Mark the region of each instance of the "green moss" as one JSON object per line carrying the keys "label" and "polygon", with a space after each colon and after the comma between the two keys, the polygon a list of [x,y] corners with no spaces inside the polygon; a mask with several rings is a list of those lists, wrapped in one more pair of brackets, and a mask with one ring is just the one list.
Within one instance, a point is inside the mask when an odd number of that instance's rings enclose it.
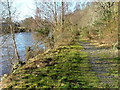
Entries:
{"label": "green moss", "polygon": [[[11,77],[11,78],[14,77],[13,80],[12,80],[9,82],[14,84],[8,85],[8,88],[24,88],[28,89],[33,88],[83,88],[98,87],[99,83],[98,83],[99,81],[94,72],[91,72],[90,68],[91,68],[90,64],[87,58],[87,54],[86,53],[81,51],[82,47],[77,45],[72,45],[70,46],[62,46],[56,49],[52,50],[47,53],[42,54],[44,55],[40,55],[38,56],[42,58],[41,59],[39,58],[32,62],[30,61],[26,63],[27,64],[17,70],[16,71]],[[40,60],[45,66],[43,67],[38,67],[36,66],[40,64]],[[90,78],[87,77],[92,77]]]}

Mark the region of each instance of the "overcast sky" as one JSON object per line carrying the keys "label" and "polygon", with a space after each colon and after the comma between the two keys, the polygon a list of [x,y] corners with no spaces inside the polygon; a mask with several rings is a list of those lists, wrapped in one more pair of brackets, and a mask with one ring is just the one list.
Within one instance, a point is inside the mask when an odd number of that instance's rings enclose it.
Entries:
{"label": "overcast sky", "polygon": [[[25,19],[26,17],[34,16],[35,13],[35,5],[34,4],[35,3],[34,0],[13,0],[14,1],[14,4],[17,9],[17,12],[20,13],[19,16],[18,16],[19,20],[22,20]],[[54,0],[40,0],[40,1],[49,1],[50,2],[50,1],[54,1]],[[74,1],[74,0],[68,0],[68,1]],[[56,0],[56,1],[60,1],[60,0]],[[78,0],[78,1],[82,1],[82,0]],[[64,1],[67,1],[67,0],[64,0]],[[63,1],[61,0],[61,1]]]}
{"label": "overcast sky", "polygon": [[[14,1],[14,4],[17,9],[17,12],[20,13],[18,17],[19,18],[19,20],[22,20],[27,17],[33,16],[35,12],[34,11],[35,10],[35,6],[34,6],[34,0],[13,0]],[[52,0],[41,0],[41,1],[52,1]],[[76,1],[84,1],[84,0],[76,0]],[[92,0],[85,0],[85,1],[92,1]],[[74,0],[68,0],[68,1],[74,1]],[[67,0],[64,0],[64,1],[67,1]],[[2,0],[0,0],[1,2]],[[56,0],[59,1],[59,0]],[[113,0],[113,1],[115,1]],[[4,0],[3,1],[4,1]]]}
{"label": "overcast sky", "polygon": [[28,17],[35,15],[34,14],[34,7],[35,9],[34,4],[34,0],[14,0],[15,2],[14,1],[14,6],[17,8],[17,12],[20,13],[18,17],[20,21],[21,20],[25,18]]}

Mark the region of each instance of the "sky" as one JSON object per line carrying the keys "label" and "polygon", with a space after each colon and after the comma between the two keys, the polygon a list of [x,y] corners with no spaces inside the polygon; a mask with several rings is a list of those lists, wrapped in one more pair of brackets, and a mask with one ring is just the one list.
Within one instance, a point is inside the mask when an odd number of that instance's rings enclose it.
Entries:
{"label": "sky", "polygon": [[13,2],[15,8],[16,6],[17,9],[17,13],[20,13],[18,15],[18,19],[21,20],[25,19],[27,17],[33,16],[34,14],[35,7],[34,6],[34,0],[14,0],[14,4]]}
{"label": "sky", "polygon": [[[34,0],[13,0],[14,2],[14,7],[18,8],[17,9],[17,12],[20,14],[16,17],[18,17],[18,20],[22,20],[26,18],[27,17],[29,17],[34,16],[35,12],[35,9]],[[40,0],[43,1],[53,1],[51,0]],[[82,0],[75,0],[77,1],[84,1]],[[91,0],[84,0],[87,1],[93,1]],[[73,0],[68,0],[69,1],[75,1]],[[64,0],[64,1],[68,1],[66,0]],[[60,0],[55,0],[58,1]],[[0,0],[0,1],[1,1],[2,0]],[[3,0],[3,1],[4,1],[5,0]],[[113,0],[113,1],[114,1],[115,0]]]}
{"label": "sky", "polygon": [[[34,16],[35,13],[35,6],[34,3],[36,3],[34,2],[35,0],[13,0],[14,1],[14,7],[16,7],[17,8],[17,11],[19,13],[19,16],[17,16],[18,18],[17,18],[20,21],[20,20],[23,20],[28,17]],[[54,0],[39,0],[43,2],[46,1],[48,2],[48,1],[54,1]],[[74,1],[74,0],[68,0],[68,1]],[[56,0],[56,1],[60,1],[60,0]],[[62,1],[62,0],[61,0]],[[66,0],[65,1],[66,1]]]}

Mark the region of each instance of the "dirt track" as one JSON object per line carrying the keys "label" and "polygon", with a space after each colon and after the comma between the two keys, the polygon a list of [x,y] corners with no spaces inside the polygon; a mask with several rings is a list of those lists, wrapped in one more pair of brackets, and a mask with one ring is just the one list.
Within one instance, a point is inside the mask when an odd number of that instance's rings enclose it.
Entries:
{"label": "dirt track", "polygon": [[[80,44],[84,47],[84,50],[83,51],[87,52],[89,56],[88,57],[90,61],[92,67],[92,71],[94,71],[99,79],[101,83],[100,86],[101,87],[111,87],[113,88],[118,86],[118,74],[117,76],[118,71],[117,73],[118,69],[117,62],[113,61],[114,58],[118,57],[118,52],[117,50],[102,48],[98,48],[93,45],[92,45],[88,42],[82,42],[81,40]],[[112,71],[113,71],[116,70],[116,71],[115,75]]]}

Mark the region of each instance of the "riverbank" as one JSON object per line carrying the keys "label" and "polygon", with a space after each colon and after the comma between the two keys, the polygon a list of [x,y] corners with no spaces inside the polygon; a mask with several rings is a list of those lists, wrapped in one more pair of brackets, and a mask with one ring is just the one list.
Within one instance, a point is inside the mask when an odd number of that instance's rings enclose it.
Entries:
{"label": "riverbank", "polygon": [[[0,43],[0,76],[3,76],[5,74],[9,74],[10,70],[10,66],[12,62],[13,63],[16,62],[16,58],[14,56],[14,51],[13,42],[12,38],[10,34],[7,34],[0,37],[1,42]],[[23,32],[21,33],[15,33],[15,38],[17,46],[17,50],[18,50],[21,61],[26,61],[26,48],[29,47],[35,47],[33,46],[37,43],[36,42],[32,34],[32,33]],[[45,46],[40,46],[40,48],[42,48]],[[38,48],[37,50],[39,50]]]}
{"label": "riverbank", "polygon": [[[58,48],[51,50],[50,50],[31,59],[23,66],[18,69],[13,73],[3,80],[3,85],[5,85],[5,88],[23,88],[27,89],[34,88],[40,89],[41,88],[118,88],[117,81],[116,81],[118,77],[117,70],[117,57],[114,57],[113,55],[113,59],[109,59],[109,54],[110,52],[108,50],[108,54],[105,54],[106,50],[104,53],[96,51],[98,49],[88,43],[82,41],[72,45],[66,46],[62,46]],[[113,86],[109,86],[112,84],[107,83],[107,84],[103,82],[107,80],[109,82],[109,76],[114,76],[110,78],[112,81]],[[105,68],[106,65],[107,65],[107,69],[104,69],[102,69],[101,65]],[[93,50],[94,54],[90,54],[91,50]],[[98,56],[94,55],[97,54],[98,54]],[[106,77],[101,77],[101,76],[105,76]],[[114,63],[113,64],[109,64],[110,63]],[[109,63],[107,64],[106,64],[104,63]],[[101,70],[101,71],[99,70],[100,68]],[[106,71],[105,73],[103,72]],[[100,75],[98,74],[101,73]],[[106,60],[105,58],[106,56]]]}
{"label": "riverbank", "polygon": [[[83,48],[79,45],[73,45],[69,46],[62,46],[56,49],[46,52],[41,55],[38,55],[34,58],[29,60],[25,65],[18,69],[17,69],[15,73],[13,73],[4,80],[4,82],[6,85],[7,83],[6,88],[23,88],[27,89],[34,88],[40,89],[38,88],[77,88],[81,87],[83,88],[98,87],[98,83],[99,81],[95,75],[95,73],[90,70],[91,66],[87,58],[87,54],[86,53],[81,51],[82,49]],[[92,77],[90,78],[86,78],[90,76]]]}

